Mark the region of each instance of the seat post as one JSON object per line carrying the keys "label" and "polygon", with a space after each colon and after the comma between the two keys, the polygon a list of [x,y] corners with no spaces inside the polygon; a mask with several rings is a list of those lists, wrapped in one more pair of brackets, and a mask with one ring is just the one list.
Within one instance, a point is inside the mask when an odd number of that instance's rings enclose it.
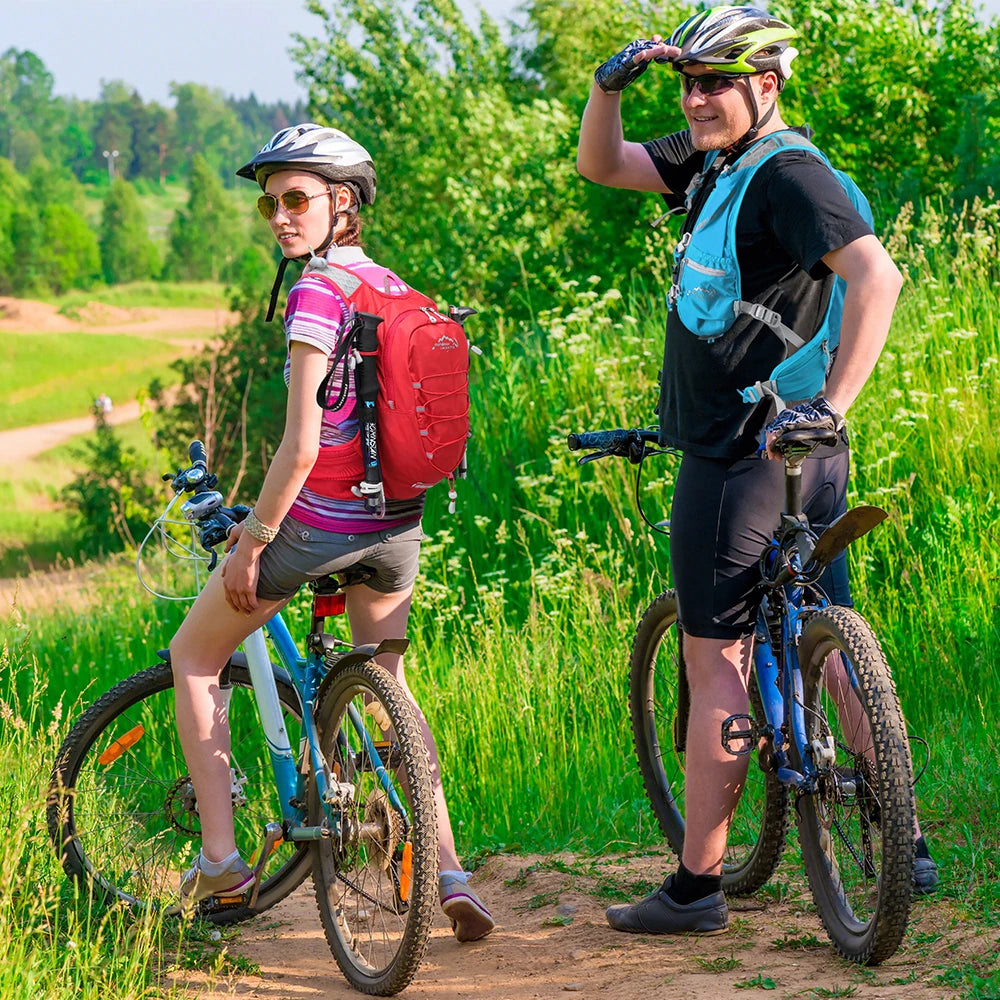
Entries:
{"label": "seat post", "polygon": [[802,512],[802,464],[807,454],[790,454],[785,455],[785,513],[792,517],[798,517]]}

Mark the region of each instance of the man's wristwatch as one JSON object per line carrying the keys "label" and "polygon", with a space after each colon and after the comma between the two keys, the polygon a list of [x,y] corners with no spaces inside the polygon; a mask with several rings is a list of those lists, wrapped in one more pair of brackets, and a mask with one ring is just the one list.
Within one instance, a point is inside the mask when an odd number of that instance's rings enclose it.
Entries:
{"label": "man's wristwatch", "polygon": [[245,531],[259,541],[268,544],[274,541],[278,535],[279,529],[266,525],[257,518],[253,509],[251,509],[244,522]]}

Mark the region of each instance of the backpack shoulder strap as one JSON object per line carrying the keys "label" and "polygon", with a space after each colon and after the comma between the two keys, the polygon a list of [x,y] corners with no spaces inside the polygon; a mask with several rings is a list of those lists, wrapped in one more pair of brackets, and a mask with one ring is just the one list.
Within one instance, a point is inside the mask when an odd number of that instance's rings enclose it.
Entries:
{"label": "backpack shoulder strap", "polygon": [[343,267],[331,263],[325,259],[314,255],[307,264],[303,271],[303,276],[314,276],[325,280],[336,286],[348,299],[361,286],[367,284],[364,280],[353,272]]}

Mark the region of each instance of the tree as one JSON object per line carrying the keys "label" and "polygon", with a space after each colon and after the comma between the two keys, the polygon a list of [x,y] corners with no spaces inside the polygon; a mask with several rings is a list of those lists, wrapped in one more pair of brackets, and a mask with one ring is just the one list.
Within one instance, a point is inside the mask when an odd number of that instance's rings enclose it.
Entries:
{"label": "tree", "polygon": [[239,286],[231,307],[240,313],[240,320],[227,329],[221,344],[212,344],[196,356],[176,361],[173,366],[180,374],[180,399],[156,382],[150,386],[150,395],[156,406],[157,444],[172,454],[183,454],[192,439],[203,439],[211,459],[211,466],[230,491],[229,502],[238,497],[245,500],[256,496],[283,432],[287,398],[284,376],[285,346],[280,324],[264,322],[266,298],[251,267],[247,283]]}
{"label": "tree", "polygon": [[137,452],[123,443],[115,431],[107,425],[102,414],[95,411],[97,424],[95,437],[86,441],[80,455],[85,469],[62,491],[62,498],[78,514],[80,530],[79,546],[82,554],[91,555],[128,548],[135,549],[150,522],[155,518],[159,494],[149,470]]}
{"label": "tree", "polygon": [[116,177],[104,202],[100,240],[101,265],[104,278],[109,284],[148,279],[156,275],[159,269],[159,257],[157,249],[149,237],[142,206],[133,186],[123,179]]}
{"label": "tree", "polygon": [[[13,294],[25,294],[91,287],[100,277],[100,257],[96,236],[83,219],[81,187],[65,167],[57,167],[42,159],[36,159],[22,185],[11,185],[16,192],[10,215],[9,228],[12,253],[11,282]],[[32,191],[44,192],[44,198],[37,203],[26,196]]]}
{"label": "tree", "polygon": [[46,150],[46,140],[52,138],[52,91],[54,80],[39,57],[29,50],[19,51],[11,46],[0,57],[0,155],[9,157],[19,169],[26,170],[34,157]]}
{"label": "tree", "polygon": [[176,100],[175,148],[185,163],[197,155],[203,158],[228,187],[235,186],[235,170],[248,158],[252,141],[245,131],[239,119],[221,92],[193,83],[178,84],[171,84],[171,91]]}
{"label": "tree", "polygon": [[[378,204],[366,216],[366,237],[384,258],[419,285],[438,293],[501,303],[530,296],[528,286],[553,288],[577,263],[593,256],[593,245],[579,211],[581,186],[570,153],[577,124],[561,102],[551,100],[536,87],[530,92],[512,76],[510,52],[493,21],[484,16],[477,31],[466,25],[453,0],[428,0],[412,12],[395,0],[345,0],[333,18],[316,2],[310,9],[327,19],[326,38],[300,39],[296,54],[309,88],[310,104],[320,120],[345,130],[370,150],[379,176]],[[344,20],[358,27],[348,40],[340,29]]]}
{"label": "tree", "polygon": [[[141,109],[142,104],[137,94],[121,80],[103,81],[101,93],[95,109],[94,150],[95,163],[103,165],[109,174],[125,177],[130,176],[132,168],[136,101]],[[112,165],[108,167],[106,153],[113,154]]]}
{"label": "tree", "polygon": [[10,160],[0,157],[0,294],[11,294],[17,289],[20,269],[17,258],[13,226],[15,215],[23,204],[28,188],[27,181],[18,174]]}
{"label": "tree", "polygon": [[189,184],[189,195],[186,208],[178,211],[170,225],[169,250],[164,273],[170,280],[228,280],[243,230],[235,204],[204,157],[199,154],[192,159]]}

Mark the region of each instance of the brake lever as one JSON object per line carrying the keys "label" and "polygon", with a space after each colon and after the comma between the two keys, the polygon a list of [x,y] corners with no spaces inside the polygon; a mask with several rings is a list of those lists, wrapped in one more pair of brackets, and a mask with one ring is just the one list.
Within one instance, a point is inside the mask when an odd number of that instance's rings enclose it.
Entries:
{"label": "brake lever", "polygon": [[613,453],[605,450],[592,453],[581,457],[576,460],[579,467],[589,462],[601,459],[609,456]]}

